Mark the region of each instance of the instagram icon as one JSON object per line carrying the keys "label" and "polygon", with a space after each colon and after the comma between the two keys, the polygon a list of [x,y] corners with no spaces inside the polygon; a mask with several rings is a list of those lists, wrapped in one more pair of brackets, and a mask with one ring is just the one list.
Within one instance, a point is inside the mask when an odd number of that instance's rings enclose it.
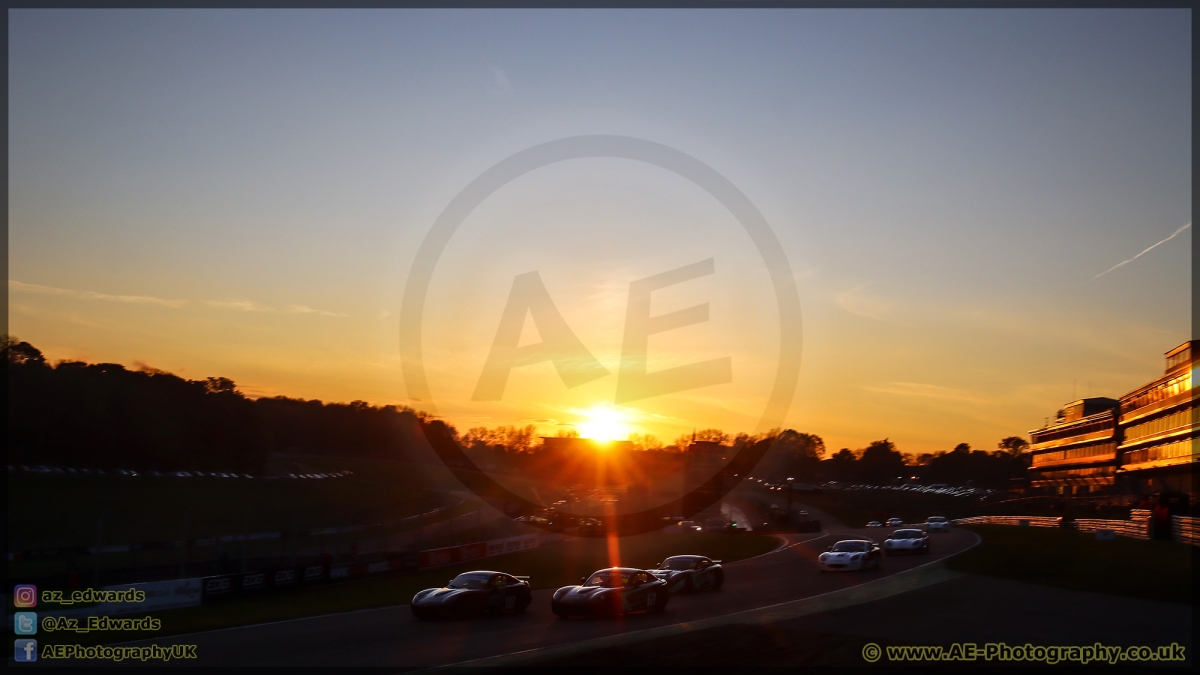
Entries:
{"label": "instagram icon", "polygon": [[17,607],[30,608],[37,606],[37,589],[35,585],[16,585],[14,588],[14,604]]}

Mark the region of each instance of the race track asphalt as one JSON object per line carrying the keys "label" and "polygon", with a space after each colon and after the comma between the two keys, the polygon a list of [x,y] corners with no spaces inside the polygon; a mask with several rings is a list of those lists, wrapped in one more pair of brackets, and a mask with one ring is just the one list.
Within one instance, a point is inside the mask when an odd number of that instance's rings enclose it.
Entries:
{"label": "race track asphalt", "polygon": [[932,534],[932,552],[928,555],[886,557],[880,570],[822,574],[814,563],[817,555],[838,539],[864,535],[879,542],[892,530],[835,528],[832,532],[787,535],[781,548],[761,556],[724,565],[727,579],[723,590],[673,596],[664,613],[634,615],[618,619],[562,620],[550,613],[550,602],[554,589],[535,590],[532,604],[525,614],[487,617],[474,620],[426,622],[414,620],[407,605],[330,615],[128,643],[132,645],[167,644],[196,644],[197,666],[385,666],[400,669],[434,667],[458,663],[718,617],[829,593],[884,578],[934,562],[973,546],[978,540],[972,533],[952,528],[950,532]]}

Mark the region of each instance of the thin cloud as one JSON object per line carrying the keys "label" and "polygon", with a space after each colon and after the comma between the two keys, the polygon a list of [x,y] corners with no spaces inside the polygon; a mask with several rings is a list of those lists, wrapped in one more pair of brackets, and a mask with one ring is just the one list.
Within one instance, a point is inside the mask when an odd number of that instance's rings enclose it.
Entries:
{"label": "thin cloud", "polygon": [[253,312],[260,311],[272,311],[271,308],[246,300],[234,300],[216,301],[211,300],[203,302],[204,304],[215,307]]}
{"label": "thin cloud", "polygon": [[903,382],[890,382],[879,385],[862,387],[863,389],[874,392],[906,396],[912,396],[972,402],[981,402],[980,398],[962,390],[930,384]]}
{"label": "thin cloud", "polygon": [[[167,299],[150,296],[108,294],[91,291],[83,291],[26,283],[14,280],[8,280],[9,289],[21,292],[85,300],[95,300],[133,304],[154,305],[178,308],[189,302],[179,299]],[[263,312],[293,314],[310,314],[314,315],[344,317],[348,315],[316,309],[303,305],[293,304],[281,309],[246,300],[229,299],[220,301],[212,300],[202,302],[208,306],[252,312]]]}
{"label": "thin cloud", "polygon": [[504,70],[491,64],[490,68],[493,73],[495,84],[506,92],[511,92],[512,86],[507,77]]}
{"label": "thin cloud", "polygon": [[1139,258],[1158,246],[1174,238],[1192,225],[1190,221],[1188,223],[1178,229],[1169,236],[1145,249],[1141,252],[1131,258],[1121,262],[1109,269],[1093,277],[1094,280],[1127,264]]}
{"label": "thin cloud", "polygon": [[864,286],[859,286],[854,288],[835,294],[834,301],[841,309],[851,314],[876,320],[884,320],[891,315],[891,307],[880,299],[863,293]]}
{"label": "thin cloud", "polygon": [[289,305],[282,309],[260,304],[249,300],[227,299],[229,300],[216,301],[212,300],[204,301],[206,305],[222,308],[251,312],[259,312],[293,314],[312,314],[316,315],[345,317],[345,314],[330,312],[316,309],[302,305]]}
{"label": "thin cloud", "polygon": [[8,284],[11,289],[24,292],[88,300],[97,300],[135,304],[144,304],[174,307],[180,307],[187,301],[166,299],[149,296],[131,295],[119,295],[107,294],[90,291],[80,291],[20,282],[15,280],[9,280]]}
{"label": "thin cloud", "polygon": [[290,313],[313,314],[324,316],[334,316],[343,317],[347,316],[346,314],[314,309],[303,305],[289,305],[283,312]]}

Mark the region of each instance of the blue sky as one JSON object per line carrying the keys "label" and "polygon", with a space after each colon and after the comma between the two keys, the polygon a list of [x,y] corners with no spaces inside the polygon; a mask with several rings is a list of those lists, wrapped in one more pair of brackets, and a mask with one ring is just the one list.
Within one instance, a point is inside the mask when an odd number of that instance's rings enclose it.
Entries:
{"label": "blue sky", "polygon": [[[146,364],[191,376],[226,375],[252,393],[405,403],[396,342],[400,296],[416,249],[441,209],[471,179],[505,157],[541,142],[581,134],[623,134],[663,143],[699,158],[745,191],[775,230],[795,273],[804,315],[803,366],[789,425],[823,435],[834,449],[889,436],[908,452],[948,449],[959,441],[989,448],[1002,436],[1031,429],[1074,395],[1119,395],[1160,373],[1161,353],[1190,337],[1190,230],[1104,277],[1098,275],[1191,222],[1191,24],[1188,10],[955,10],[405,10],[13,10],[9,16],[9,331],[59,357]],[[703,195],[653,171],[594,162],[529,180],[476,216],[470,239],[456,239],[433,282],[430,339],[444,348],[430,366],[441,411],[466,426],[551,418],[562,424],[608,389],[557,391],[552,371],[530,373],[526,394],[491,409],[466,402],[513,276],[537,268],[569,321],[602,360],[616,358],[627,282],[717,254],[717,276],[677,306],[712,300],[711,324],[660,344],[666,354],[734,353],[735,383],[666,400],[652,431],[665,438],[694,425],[750,431],[768,379],[773,310],[744,237]]]}

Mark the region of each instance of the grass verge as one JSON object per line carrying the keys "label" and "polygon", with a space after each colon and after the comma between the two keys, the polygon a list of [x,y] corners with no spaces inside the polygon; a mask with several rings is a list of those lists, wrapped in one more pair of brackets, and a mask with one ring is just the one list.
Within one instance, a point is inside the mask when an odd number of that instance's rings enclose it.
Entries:
{"label": "grass verge", "polygon": [[980,525],[965,528],[980,534],[983,540],[980,545],[947,561],[945,566],[955,570],[1063,588],[1174,602],[1191,602],[1193,551],[1192,546],[1166,541],[1144,541],[1120,537],[1110,541],[1097,541],[1094,534],[1065,529]]}

